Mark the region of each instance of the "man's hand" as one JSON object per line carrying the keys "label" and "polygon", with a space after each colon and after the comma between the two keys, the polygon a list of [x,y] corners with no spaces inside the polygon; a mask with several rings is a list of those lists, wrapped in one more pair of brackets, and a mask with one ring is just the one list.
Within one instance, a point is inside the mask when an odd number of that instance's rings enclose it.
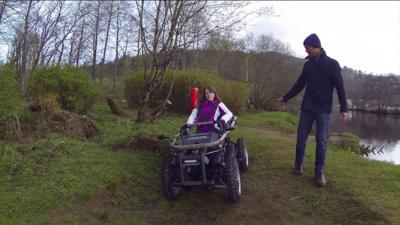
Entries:
{"label": "man's hand", "polygon": [[281,104],[285,104],[285,102],[283,98],[283,97],[284,96],[280,97],[275,101]]}
{"label": "man's hand", "polygon": [[348,116],[348,113],[346,112],[341,112],[341,117],[343,121],[346,121]]}

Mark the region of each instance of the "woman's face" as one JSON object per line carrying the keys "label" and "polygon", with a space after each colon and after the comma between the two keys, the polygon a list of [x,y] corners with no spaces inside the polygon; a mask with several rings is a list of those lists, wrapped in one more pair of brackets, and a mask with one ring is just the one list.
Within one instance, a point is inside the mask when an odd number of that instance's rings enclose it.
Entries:
{"label": "woman's face", "polygon": [[215,93],[210,91],[211,90],[205,89],[205,95],[207,100],[209,101],[213,101],[215,97]]}

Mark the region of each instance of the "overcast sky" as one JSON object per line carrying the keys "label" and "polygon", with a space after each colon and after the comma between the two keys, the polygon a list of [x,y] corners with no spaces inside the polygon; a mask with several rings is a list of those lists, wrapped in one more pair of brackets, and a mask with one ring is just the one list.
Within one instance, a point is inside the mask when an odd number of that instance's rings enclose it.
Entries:
{"label": "overcast sky", "polygon": [[249,22],[254,25],[248,27],[248,31],[258,34],[271,34],[276,38],[290,45],[296,56],[304,58],[306,55],[302,42],[310,33],[315,33],[319,36],[322,46],[326,51],[328,55],[337,60],[343,66],[349,67],[369,73],[379,74],[394,73],[400,75],[400,2],[383,2],[355,1],[299,2],[283,1],[279,2],[269,1],[263,2],[253,2],[254,6],[268,5],[272,5],[275,11],[278,16],[264,16],[251,18]]}
{"label": "overcast sky", "polygon": [[[310,1],[306,2],[292,1],[259,1],[251,3],[254,6],[273,6],[276,16],[259,16],[249,18],[249,27],[241,33],[251,32],[255,34],[271,34],[276,38],[290,45],[296,56],[303,58],[307,55],[302,44],[305,37],[312,33],[316,33],[320,38],[323,47],[329,56],[338,60],[342,67],[345,66],[368,73],[381,74],[394,73],[400,75],[400,1],[387,2],[379,1],[374,2],[366,1],[341,1],[337,2],[333,1],[321,2]],[[7,49],[4,45],[0,45],[0,60],[4,60]]]}

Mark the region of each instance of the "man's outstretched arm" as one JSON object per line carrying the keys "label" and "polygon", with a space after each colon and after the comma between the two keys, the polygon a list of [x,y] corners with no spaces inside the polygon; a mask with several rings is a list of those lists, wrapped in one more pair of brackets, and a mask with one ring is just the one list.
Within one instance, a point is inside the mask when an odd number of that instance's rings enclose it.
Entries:
{"label": "man's outstretched arm", "polygon": [[293,86],[285,95],[278,99],[278,101],[284,102],[284,103],[288,102],[291,98],[295,97],[296,95],[302,91],[306,84],[306,81],[305,76],[303,70],[304,72],[304,66],[303,69],[299,77],[296,82]]}

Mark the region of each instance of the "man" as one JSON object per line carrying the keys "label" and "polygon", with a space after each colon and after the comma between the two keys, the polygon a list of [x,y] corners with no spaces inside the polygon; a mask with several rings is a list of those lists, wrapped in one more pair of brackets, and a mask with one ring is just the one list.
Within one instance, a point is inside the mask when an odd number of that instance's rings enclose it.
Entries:
{"label": "man", "polygon": [[326,180],[323,172],[326,155],[327,142],[330,118],[330,114],[332,110],[333,89],[336,88],[340,105],[340,111],[342,119],[346,121],[347,115],[347,105],[341,72],[341,67],[337,61],[327,56],[324,50],[321,46],[321,42],[316,34],[311,34],[305,39],[303,43],[308,54],[309,55],[305,58],[309,60],[304,64],[301,74],[292,88],[283,96],[276,100],[280,103],[285,103],[302,91],[304,87],[306,88],[301,107],[301,113],[297,133],[297,139],[295,161],[295,175],[300,176],[303,174],[303,162],[307,139],[312,127],[313,122],[316,121],[316,149],[315,166],[314,170],[315,174],[315,183],[318,187],[322,187],[326,185]]}

